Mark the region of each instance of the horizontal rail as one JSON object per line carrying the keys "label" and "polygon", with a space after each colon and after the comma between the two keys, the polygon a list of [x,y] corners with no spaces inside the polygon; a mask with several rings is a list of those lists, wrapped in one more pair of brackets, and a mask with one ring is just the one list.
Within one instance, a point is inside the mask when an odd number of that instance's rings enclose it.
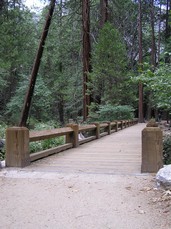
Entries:
{"label": "horizontal rail", "polygon": [[107,123],[101,123],[100,126],[100,128],[104,128],[109,126],[109,124]]}
{"label": "horizontal rail", "polygon": [[94,140],[96,139],[96,136],[91,136],[89,137],[88,137],[84,139],[79,140],[79,143],[80,145]]}
{"label": "horizontal rail", "polygon": [[72,148],[74,146],[70,143],[69,143],[67,144],[66,144],[56,147],[49,149],[34,153],[30,154],[30,158],[31,162],[42,158],[45,157],[49,156],[53,154],[58,153],[65,150]]}
{"label": "horizontal rail", "polygon": [[81,132],[85,131],[92,130],[96,129],[96,126],[93,124],[91,125],[79,126],[79,131]]}
{"label": "horizontal rail", "polygon": [[104,136],[108,135],[108,132],[104,132],[100,134],[100,137],[104,137]]}
{"label": "horizontal rail", "polygon": [[64,127],[66,128],[61,128],[48,130],[34,131],[30,131],[29,136],[29,138],[30,142],[42,140],[56,137],[61,136],[63,136],[73,132],[73,129],[70,127]]}

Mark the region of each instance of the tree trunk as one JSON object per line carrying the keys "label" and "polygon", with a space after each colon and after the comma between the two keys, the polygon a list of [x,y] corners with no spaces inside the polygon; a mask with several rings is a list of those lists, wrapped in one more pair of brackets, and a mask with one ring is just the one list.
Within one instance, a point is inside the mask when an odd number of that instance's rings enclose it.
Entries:
{"label": "tree trunk", "polygon": [[155,70],[156,64],[156,50],[155,37],[155,33],[154,22],[155,18],[154,11],[154,0],[151,0],[151,8],[150,6],[151,10],[151,32],[152,30],[151,35],[152,38],[151,43],[151,63],[153,70]]}
{"label": "tree trunk", "polygon": [[[156,52],[155,37],[154,20],[155,19],[154,10],[154,0],[151,0],[150,5],[151,22],[151,39],[152,37],[151,44],[151,61],[152,71],[155,71],[156,63]],[[147,120],[151,119],[152,107],[152,94],[153,93],[149,92],[148,100],[147,115]]]}
{"label": "tree trunk", "polygon": [[160,53],[161,39],[161,2],[160,4],[160,8],[159,19],[158,32],[158,50],[157,55],[158,53],[157,57],[157,61],[159,65],[160,59]]}
{"label": "tree trunk", "polygon": [[30,82],[28,91],[25,99],[24,106],[22,112],[21,119],[19,125],[20,126],[26,126],[27,121],[31,104],[32,96],[33,98],[34,89],[36,81],[37,75],[39,68],[45,44],[46,36],[47,38],[49,28],[51,23],[51,20],[55,6],[55,0],[51,0],[49,11],[47,15],[46,21],[40,41],[36,57],[33,65]]}
{"label": "tree trunk", "polygon": [[167,0],[166,13],[166,25],[165,36],[166,40],[170,37],[171,33],[171,28],[169,22],[169,14],[171,5],[171,1],[169,0]]}
{"label": "tree trunk", "polygon": [[82,0],[82,18],[83,36],[83,118],[84,122],[87,118],[88,114],[88,107],[90,104],[90,97],[87,93],[88,85],[87,87],[88,79],[88,73],[91,72],[91,66],[90,62],[91,52],[90,33],[90,4],[89,0]]}
{"label": "tree trunk", "polygon": [[[141,0],[139,0],[139,24],[138,28],[139,38],[139,71],[142,72],[143,65],[143,61],[142,44],[142,4]],[[143,84],[141,83],[139,83],[139,110],[138,114],[139,122],[142,123],[144,122],[143,111]]]}
{"label": "tree trunk", "polygon": [[102,28],[103,27],[105,22],[107,22],[108,18],[108,0],[100,0],[100,28]]}

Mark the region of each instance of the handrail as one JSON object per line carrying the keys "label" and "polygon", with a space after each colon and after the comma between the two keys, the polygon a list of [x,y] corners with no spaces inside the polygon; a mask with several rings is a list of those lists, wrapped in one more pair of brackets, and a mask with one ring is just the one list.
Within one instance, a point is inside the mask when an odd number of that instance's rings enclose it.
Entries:
{"label": "handrail", "polygon": [[[11,127],[6,130],[6,167],[24,167],[28,165],[33,161],[48,156],[52,154],[61,152],[62,151],[73,147],[77,147],[82,144],[102,137],[118,131],[130,126],[137,124],[139,120],[136,119],[132,120],[125,120],[109,122],[97,123],[82,126],[75,124],[68,124],[67,127],[55,129],[48,130],[34,131],[30,131],[24,127]],[[65,144],[60,146],[34,153],[30,154],[29,143],[41,140],[58,137],[60,136],[65,136]],[[79,139],[79,135],[80,133],[84,134],[82,139]],[[89,134],[86,138],[84,133]]]}
{"label": "handrail", "polygon": [[50,138],[54,138],[55,137],[67,135],[68,133],[72,133],[73,131],[74,130],[70,127],[66,127],[64,128],[52,129],[48,130],[34,131],[30,131],[29,134],[29,138],[30,142],[32,142],[46,139]]}

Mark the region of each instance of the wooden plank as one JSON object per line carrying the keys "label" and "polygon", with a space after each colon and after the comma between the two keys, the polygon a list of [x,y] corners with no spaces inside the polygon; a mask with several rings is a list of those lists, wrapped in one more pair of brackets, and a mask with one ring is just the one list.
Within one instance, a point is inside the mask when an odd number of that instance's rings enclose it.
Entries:
{"label": "wooden plank", "polygon": [[53,154],[58,153],[62,151],[66,150],[70,148],[72,148],[73,145],[70,143],[67,144],[53,148],[42,151],[36,153],[30,154],[30,160],[31,162],[42,158],[45,157],[46,157]]}
{"label": "wooden plank", "polygon": [[90,125],[86,126],[79,126],[79,132],[88,131],[95,130],[96,128],[96,126],[94,125]]}
{"label": "wooden plank", "polygon": [[79,139],[79,143],[80,145],[94,140],[96,139],[96,136],[90,136],[90,137],[80,140]]}
{"label": "wooden plank", "polygon": [[79,131],[81,132],[90,130],[94,130],[96,127],[94,124],[92,125],[79,126]]}
{"label": "wooden plank", "polygon": [[109,124],[107,123],[101,123],[100,126],[100,128],[104,128],[109,126]]}
{"label": "wooden plank", "polygon": [[100,137],[104,137],[104,136],[108,135],[108,132],[104,132],[100,134]]}
{"label": "wooden plank", "polygon": [[56,137],[66,135],[73,132],[73,129],[69,127],[64,127],[66,128],[61,128],[48,130],[36,131],[30,131],[29,136],[30,142],[42,140]]}

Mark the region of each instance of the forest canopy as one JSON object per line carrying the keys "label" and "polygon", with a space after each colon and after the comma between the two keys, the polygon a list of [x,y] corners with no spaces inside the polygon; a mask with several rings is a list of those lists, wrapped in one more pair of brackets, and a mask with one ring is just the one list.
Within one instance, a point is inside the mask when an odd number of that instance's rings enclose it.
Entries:
{"label": "forest canopy", "polygon": [[[169,0],[138,0],[89,0],[84,1],[74,0],[61,0],[55,2],[55,7],[48,35],[46,39],[38,73],[34,92],[29,113],[28,123],[47,122],[51,120],[63,126],[70,119],[83,119],[84,105],[88,109],[87,119],[93,111],[98,114],[104,108],[128,106],[137,118],[139,114],[139,85],[143,84],[142,116],[148,119],[161,111],[170,112],[171,106],[170,83],[171,75],[170,71],[171,53],[171,5]],[[25,0],[1,0],[0,5],[0,115],[1,122],[15,125],[19,123],[26,93],[29,86],[30,76],[46,18],[50,2],[40,11],[33,11],[24,5]],[[86,71],[84,67],[85,63],[89,64]],[[86,6],[87,15],[83,14]]]}

